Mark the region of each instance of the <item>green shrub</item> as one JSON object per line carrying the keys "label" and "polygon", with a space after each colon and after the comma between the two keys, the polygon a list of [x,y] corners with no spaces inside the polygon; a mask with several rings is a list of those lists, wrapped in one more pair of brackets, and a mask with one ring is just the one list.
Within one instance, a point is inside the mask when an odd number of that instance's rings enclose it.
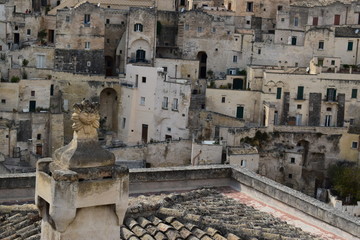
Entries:
{"label": "green shrub", "polygon": [[11,81],[12,83],[16,83],[20,81],[20,78],[17,76],[13,76],[11,79]]}

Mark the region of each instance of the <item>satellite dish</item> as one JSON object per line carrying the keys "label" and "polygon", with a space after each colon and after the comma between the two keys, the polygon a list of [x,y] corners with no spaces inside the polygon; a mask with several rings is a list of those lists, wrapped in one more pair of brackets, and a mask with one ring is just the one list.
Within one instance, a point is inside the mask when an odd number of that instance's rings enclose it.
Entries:
{"label": "satellite dish", "polygon": [[308,66],[306,69],[307,74],[310,70],[310,68]]}
{"label": "satellite dish", "polygon": [[355,32],[355,34],[358,34],[359,33],[359,29],[356,29]]}

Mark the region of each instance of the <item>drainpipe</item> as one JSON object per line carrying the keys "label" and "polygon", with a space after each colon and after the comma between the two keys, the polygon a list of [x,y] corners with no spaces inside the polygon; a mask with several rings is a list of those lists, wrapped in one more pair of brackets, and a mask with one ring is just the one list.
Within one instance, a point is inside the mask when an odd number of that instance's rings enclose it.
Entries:
{"label": "drainpipe", "polygon": [[358,59],[358,54],[359,48],[358,50],[359,46],[359,39],[357,39],[356,53],[355,60],[355,65],[357,65]]}
{"label": "drainpipe", "polygon": [[9,157],[13,157],[9,154],[11,154],[11,145],[10,147],[11,143],[11,129],[9,126],[8,131],[8,153]]}

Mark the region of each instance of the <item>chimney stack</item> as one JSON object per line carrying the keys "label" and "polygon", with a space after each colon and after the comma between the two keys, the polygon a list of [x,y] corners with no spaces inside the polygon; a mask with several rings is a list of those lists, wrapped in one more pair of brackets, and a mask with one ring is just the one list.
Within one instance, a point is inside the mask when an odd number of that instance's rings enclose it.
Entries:
{"label": "chimney stack", "polygon": [[55,151],[53,158],[46,158],[39,161],[37,165],[35,202],[43,219],[41,229],[42,227],[41,240],[60,240],[64,239],[81,240],[95,239],[100,240],[120,240],[120,225],[122,224],[128,203],[128,193],[129,177],[127,168],[116,165],[114,155],[100,146],[98,140],[97,130],[100,118],[97,104],[86,100],[74,105],[74,112],[72,116],[74,133],[73,140],[67,145]]}

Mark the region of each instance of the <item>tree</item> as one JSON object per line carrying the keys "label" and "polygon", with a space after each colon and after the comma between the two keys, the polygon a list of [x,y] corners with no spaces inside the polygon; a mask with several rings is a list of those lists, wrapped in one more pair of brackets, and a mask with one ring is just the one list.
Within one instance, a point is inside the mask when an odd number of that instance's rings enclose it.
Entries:
{"label": "tree", "polygon": [[349,204],[356,203],[356,201],[360,201],[360,168],[356,166],[352,163],[346,162],[339,162],[329,167],[328,172],[329,179],[333,190],[334,190],[338,193],[340,198],[345,204]]}

